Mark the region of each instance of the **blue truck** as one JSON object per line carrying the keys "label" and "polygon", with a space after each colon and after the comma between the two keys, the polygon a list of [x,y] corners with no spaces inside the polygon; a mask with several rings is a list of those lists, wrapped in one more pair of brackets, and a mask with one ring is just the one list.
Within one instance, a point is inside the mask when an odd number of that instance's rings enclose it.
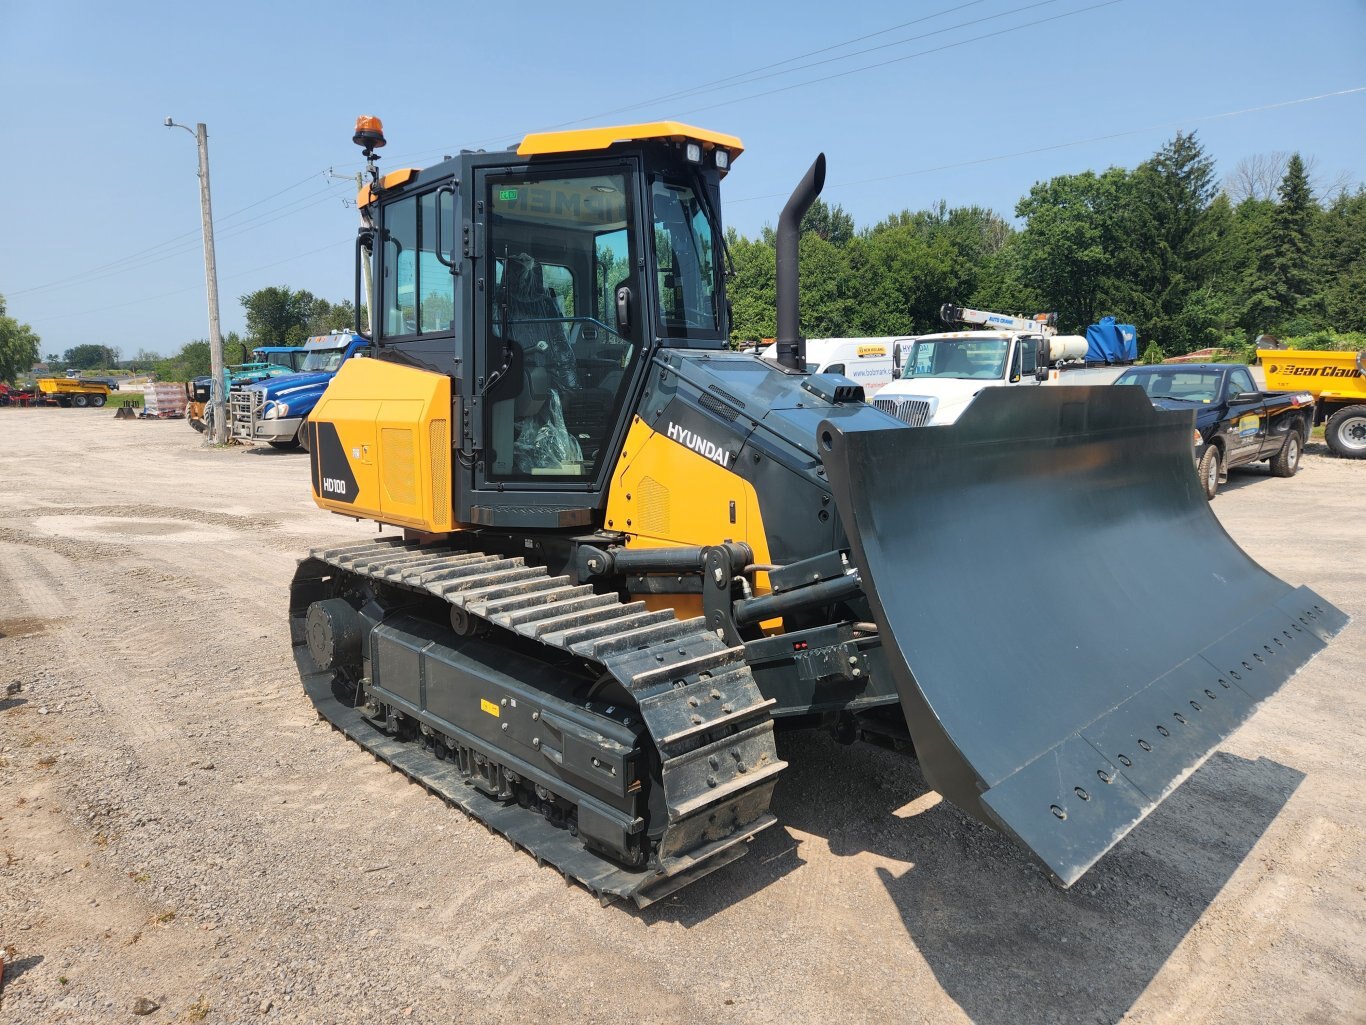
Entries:
{"label": "blue truck", "polygon": [[309,337],[304,344],[305,355],[299,372],[231,388],[230,397],[230,420],[232,437],[238,442],[264,442],[281,449],[295,448],[306,441],[301,427],[333,377],[347,359],[370,354],[370,340],[351,331]]}

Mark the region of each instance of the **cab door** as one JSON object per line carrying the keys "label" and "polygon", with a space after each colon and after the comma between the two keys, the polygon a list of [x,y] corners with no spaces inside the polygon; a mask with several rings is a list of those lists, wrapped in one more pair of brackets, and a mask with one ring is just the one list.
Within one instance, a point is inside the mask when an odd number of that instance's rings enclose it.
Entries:
{"label": "cab door", "polygon": [[640,231],[640,175],[633,159],[481,169],[475,173],[474,211],[480,256],[474,297],[474,395],[471,412],[479,456],[474,467],[474,522],[510,526],[574,526],[587,524],[599,507],[624,437],[630,404],[645,364],[646,310]]}
{"label": "cab door", "polygon": [[[1264,397],[1256,387],[1250,374],[1245,368],[1234,368],[1228,373],[1225,383],[1230,429],[1230,465],[1255,461],[1259,458],[1267,437],[1267,422]],[[1242,395],[1253,396],[1237,403],[1233,400]]]}

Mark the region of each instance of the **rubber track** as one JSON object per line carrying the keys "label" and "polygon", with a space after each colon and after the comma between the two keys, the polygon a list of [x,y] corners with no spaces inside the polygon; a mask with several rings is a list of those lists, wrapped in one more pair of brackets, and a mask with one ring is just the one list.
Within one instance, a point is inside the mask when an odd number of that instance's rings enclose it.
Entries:
{"label": "rubber track", "polygon": [[625,603],[515,558],[403,542],[392,538],[347,547],[315,550],[301,564],[295,583],[330,575],[322,566],[367,578],[381,585],[434,595],[473,618],[563,652],[612,677],[633,696],[660,755],[667,822],[653,866],[644,872],[626,869],[585,849],[565,831],[549,828],[538,812],[490,800],[456,778],[451,767],[415,745],[394,741],[331,696],[330,675],[312,669],[302,627],[303,609],[293,609],[293,637],[305,688],[325,718],[372,753],[585,886],[603,900],[627,896],[643,907],[744,854],[748,840],[775,821],[769,807],[776,778],[785,765],[777,756],[769,709],[775,702],[763,698],[744,659],[744,647],[728,647],[705,627],[705,619],[677,620],[670,611],[648,612],[640,602]]}

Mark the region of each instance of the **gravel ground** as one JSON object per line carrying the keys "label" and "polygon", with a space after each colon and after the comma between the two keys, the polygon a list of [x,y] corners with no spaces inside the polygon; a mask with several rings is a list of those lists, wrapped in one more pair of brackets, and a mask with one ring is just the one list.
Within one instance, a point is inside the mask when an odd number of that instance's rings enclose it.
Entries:
{"label": "gravel ground", "polygon": [[22,688],[0,699],[0,938],[7,962],[0,1021],[18,1023],[133,1021],[137,1000],[148,1022],[968,1022],[1366,1022],[1366,818],[1361,799],[1366,751],[1366,561],[1360,555],[1366,464],[1333,459],[1315,445],[1294,480],[1238,471],[1213,506],[1232,537],[1275,574],[1316,588],[1356,621],[1070,892],[1055,888],[1009,843],[938,801],[909,760],[868,746],[843,748],[821,735],[786,736],[781,751],[791,764],[775,798],[778,820],[741,861],[645,911],[607,907],[388,770],[319,722],[297,686],[286,624],[286,587],[296,559],[312,544],[373,536],[375,528],[319,512],[308,497],[306,456],[258,449],[205,450],[183,422],[114,421],[107,411],[0,409],[0,683]]}

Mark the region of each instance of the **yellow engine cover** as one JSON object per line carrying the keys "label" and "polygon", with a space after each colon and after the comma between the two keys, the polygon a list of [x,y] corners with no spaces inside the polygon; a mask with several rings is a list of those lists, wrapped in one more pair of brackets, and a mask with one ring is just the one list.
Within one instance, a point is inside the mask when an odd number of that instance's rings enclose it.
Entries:
{"label": "yellow engine cover", "polygon": [[342,514],[435,533],[453,530],[450,426],[451,408],[450,379],[444,375],[367,358],[347,360],[325,390],[306,426],[309,432],[313,498],[320,507]]}

